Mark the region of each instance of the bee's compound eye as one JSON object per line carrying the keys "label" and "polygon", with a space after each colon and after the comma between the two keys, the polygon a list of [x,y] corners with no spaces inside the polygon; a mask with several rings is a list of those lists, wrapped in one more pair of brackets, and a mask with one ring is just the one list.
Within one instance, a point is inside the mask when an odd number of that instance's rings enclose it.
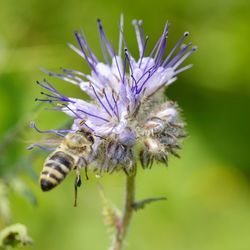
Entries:
{"label": "bee's compound eye", "polygon": [[86,132],[86,138],[87,138],[89,142],[94,143],[94,138],[90,132]]}

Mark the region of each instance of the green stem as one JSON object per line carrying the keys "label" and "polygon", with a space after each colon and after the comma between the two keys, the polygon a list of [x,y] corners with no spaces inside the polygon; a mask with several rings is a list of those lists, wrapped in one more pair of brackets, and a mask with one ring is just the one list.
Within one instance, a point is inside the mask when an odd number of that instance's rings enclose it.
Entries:
{"label": "green stem", "polygon": [[126,234],[128,230],[129,224],[130,223],[133,212],[133,204],[135,200],[135,174],[131,176],[126,176],[126,184],[125,201],[123,213],[120,224],[116,227],[116,232],[114,236],[110,250],[121,250]]}

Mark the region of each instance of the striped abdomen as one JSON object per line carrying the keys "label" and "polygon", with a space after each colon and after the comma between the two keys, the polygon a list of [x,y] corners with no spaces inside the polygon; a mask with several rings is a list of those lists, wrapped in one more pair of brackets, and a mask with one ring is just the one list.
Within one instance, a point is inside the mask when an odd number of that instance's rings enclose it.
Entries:
{"label": "striped abdomen", "polygon": [[40,177],[40,181],[41,189],[44,191],[48,191],[50,190],[59,184],[67,175],[74,166],[74,158],[70,155],[62,151],[55,151],[54,153],[49,156],[44,164],[44,166]]}

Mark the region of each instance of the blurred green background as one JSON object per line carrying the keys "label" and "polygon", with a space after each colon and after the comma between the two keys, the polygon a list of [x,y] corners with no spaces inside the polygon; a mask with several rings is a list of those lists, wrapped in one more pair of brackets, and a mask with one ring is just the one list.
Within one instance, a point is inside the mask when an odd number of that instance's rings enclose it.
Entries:
{"label": "blurred green background", "polygon": [[[171,22],[169,41],[169,50],[187,29],[191,34],[190,39],[200,50],[189,58],[187,62],[195,64],[193,68],[180,75],[178,79],[166,92],[169,98],[178,102],[183,110],[189,136],[184,142],[180,160],[171,157],[169,168],[155,166],[151,171],[138,171],[137,184],[137,198],[167,196],[168,200],[150,205],[144,211],[138,212],[134,215],[124,249],[191,250],[250,250],[250,162],[249,158],[250,140],[250,105],[249,36],[249,0],[176,1],[172,0],[139,1],[131,0],[122,1],[80,0],[64,1],[0,0],[0,172],[1,180],[8,184],[0,202],[0,228],[12,222],[19,222],[26,225],[35,244],[27,249],[42,250],[53,250],[108,249],[111,239],[110,235],[103,224],[101,213],[101,202],[97,188],[97,182],[104,186],[106,196],[120,206],[122,205],[124,179],[121,173],[97,179],[91,174],[90,179],[79,191],[79,203],[77,208],[73,208],[73,174],[60,186],[52,192],[41,193],[37,180],[46,154],[40,151],[29,152],[25,149],[27,145],[40,140],[41,136],[29,128],[29,121],[35,120],[41,129],[58,128],[67,121],[67,116],[43,110],[34,100],[42,90],[34,83],[46,77],[38,68],[43,67],[59,73],[61,67],[89,72],[85,62],[67,47],[67,42],[75,43],[73,31],[83,27],[89,44],[101,59],[100,45],[96,22],[96,18],[101,18],[108,37],[116,44],[118,43],[118,24],[121,12],[125,17],[125,34],[130,50],[137,55],[136,40],[131,23],[132,19],[143,19],[145,32],[150,36],[149,48],[153,47],[161,33],[167,19]],[[71,96],[83,96],[77,88],[66,83],[51,79],[61,91]]]}

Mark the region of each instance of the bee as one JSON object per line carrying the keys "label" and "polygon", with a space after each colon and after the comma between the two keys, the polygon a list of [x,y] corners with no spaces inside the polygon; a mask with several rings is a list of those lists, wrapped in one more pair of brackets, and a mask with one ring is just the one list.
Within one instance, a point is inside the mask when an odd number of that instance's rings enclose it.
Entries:
{"label": "bee", "polygon": [[47,158],[44,163],[42,171],[40,177],[40,184],[42,191],[48,191],[54,188],[63,181],[71,170],[76,169],[75,190],[75,205],[76,207],[77,193],[77,189],[81,184],[80,169],[85,168],[86,179],[88,179],[86,170],[87,172],[88,159],[92,152],[93,151],[92,146],[94,143],[94,138],[91,132],[83,130],[79,130],[73,133],[68,133],[57,148]]}

